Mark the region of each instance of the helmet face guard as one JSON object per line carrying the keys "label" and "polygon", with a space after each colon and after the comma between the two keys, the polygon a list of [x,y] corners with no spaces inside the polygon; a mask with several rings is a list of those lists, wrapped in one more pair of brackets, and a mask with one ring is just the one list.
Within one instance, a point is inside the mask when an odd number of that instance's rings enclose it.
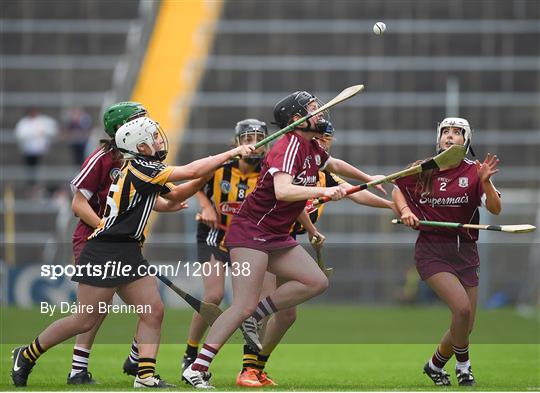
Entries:
{"label": "helmet face guard", "polygon": [[[256,119],[245,119],[237,123],[235,129],[235,141],[237,145],[242,145],[242,139],[247,136],[254,135],[257,141],[261,140],[268,136],[268,132],[267,127],[265,123]],[[250,165],[257,166],[264,157],[266,153],[266,148],[260,148],[260,151],[242,159]]]}
{"label": "helmet face guard", "polygon": [[441,152],[440,143],[441,138],[443,129],[450,127],[455,127],[461,129],[464,140],[464,145],[468,153],[470,149],[472,155],[474,156],[474,152],[471,147],[472,131],[468,121],[463,118],[446,118],[441,122],[439,123],[437,129],[436,150],[437,154]]}

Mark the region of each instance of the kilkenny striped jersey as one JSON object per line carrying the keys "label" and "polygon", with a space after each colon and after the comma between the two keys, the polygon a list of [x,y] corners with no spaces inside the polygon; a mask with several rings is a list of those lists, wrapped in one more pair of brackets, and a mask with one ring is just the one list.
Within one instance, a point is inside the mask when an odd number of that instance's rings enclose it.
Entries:
{"label": "kilkenny striped jersey", "polygon": [[88,239],[103,237],[133,240],[143,242],[145,238],[145,230],[148,219],[158,197],[171,191],[174,185],[166,182],[173,168],[169,167],[161,162],[143,158],[137,158],[126,161],[109,189],[105,211],[100,223]]}

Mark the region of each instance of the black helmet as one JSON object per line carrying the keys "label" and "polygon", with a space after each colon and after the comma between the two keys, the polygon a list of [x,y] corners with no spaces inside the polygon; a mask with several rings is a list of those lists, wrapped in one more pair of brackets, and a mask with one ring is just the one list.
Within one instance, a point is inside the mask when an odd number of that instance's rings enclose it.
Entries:
{"label": "black helmet", "polygon": [[[240,145],[240,138],[245,135],[250,133],[254,133],[255,135],[260,134],[265,138],[268,134],[268,130],[265,122],[255,119],[249,118],[240,121],[236,124],[235,129],[235,139],[237,144]],[[252,154],[242,159],[250,165],[257,166],[265,155],[264,149],[262,151],[256,154]]]}
{"label": "black helmet", "polygon": [[251,132],[263,134],[265,138],[268,134],[268,130],[265,122],[255,119],[249,118],[240,121],[236,123],[235,130],[235,138],[238,140],[244,134]]}
{"label": "black helmet", "polygon": [[[286,127],[294,116],[305,117],[308,113],[308,105],[315,100],[319,105],[320,108],[323,104],[317,97],[310,93],[305,91],[297,91],[280,100],[274,107],[274,114],[275,124],[282,128]],[[327,111],[323,111],[314,129],[309,124],[307,128],[301,129],[303,131],[317,132],[322,134],[326,131],[327,125],[329,122],[329,115]]]}

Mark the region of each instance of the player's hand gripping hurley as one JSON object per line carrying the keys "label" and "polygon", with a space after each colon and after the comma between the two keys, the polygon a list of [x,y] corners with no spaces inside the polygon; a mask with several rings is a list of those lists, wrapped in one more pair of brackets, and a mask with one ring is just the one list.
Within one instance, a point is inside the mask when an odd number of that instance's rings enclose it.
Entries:
{"label": "player's hand gripping hurley", "polygon": [[[440,169],[450,167],[458,164],[465,157],[466,149],[463,145],[454,145],[436,156],[422,163],[403,170],[387,176],[380,179],[352,187],[346,190],[347,195],[364,190],[371,187],[384,183],[390,182],[394,180],[416,174],[431,169]],[[327,202],[331,199],[327,197],[320,197],[313,202],[314,206]]]}
{"label": "player's hand gripping hurley", "polygon": [[342,102],[354,96],[360,92],[364,90],[364,85],[355,85],[345,89],[334,98],[314,111],[309,113],[305,116],[290,124],[284,128],[276,132],[255,144],[254,147],[256,149],[267,144],[285,134],[291,131],[301,124],[320,113],[325,111],[329,109],[337,104]]}
{"label": "player's hand gripping hurley", "polygon": [[[420,225],[436,227],[455,228],[475,229],[482,230],[487,230],[503,232],[516,234],[533,232],[536,228],[535,226],[527,224],[515,225],[496,225],[474,224],[467,224],[448,222],[433,221],[429,221],[419,220]],[[394,224],[404,224],[401,220],[397,219],[393,219],[392,222]]]}

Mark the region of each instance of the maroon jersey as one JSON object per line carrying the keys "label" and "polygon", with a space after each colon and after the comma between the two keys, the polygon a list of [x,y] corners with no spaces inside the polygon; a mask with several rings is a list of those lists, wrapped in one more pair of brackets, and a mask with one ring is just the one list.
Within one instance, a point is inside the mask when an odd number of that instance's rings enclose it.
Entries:
{"label": "maroon jersey", "polygon": [[[116,159],[116,155],[113,149],[104,149],[100,147],[95,150],[85,161],[82,165],[79,173],[71,182],[71,187],[74,192],[80,191],[87,199],[91,207],[98,216],[102,217],[105,209],[108,191],[113,180],[119,172],[121,161]],[[79,252],[89,236],[93,233],[94,229],[86,224],[81,220],[79,220],[72,237],[75,255],[77,261]]]}
{"label": "maroon jersey", "polygon": [[291,226],[307,204],[305,200],[296,202],[278,201],[275,195],[273,175],[278,172],[284,172],[290,174],[293,178],[293,184],[303,186],[315,186],[317,182],[319,169],[324,168],[329,155],[315,139],[307,140],[293,132],[287,134],[276,143],[264,159],[256,188],[247,198],[241,207],[238,217],[245,218],[252,222],[262,229],[271,233],[288,234]]}
{"label": "maroon jersey", "polygon": [[[412,212],[421,220],[454,222],[470,224],[479,224],[479,207],[483,204],[485,197],[482,185],[479,179],[474,162],[465,158],[458,167],[444,171],[434,170],[432,178],[433,186],[433,194],[420,193],[417,184],[417,176],[411,176],[396,180],[397,185],[404,196]],[[421,231],[445,234],[455,237],[457,232],[461,238],[474,241],[478,240],[478,230],[460,228],[455,229],[420,226]]]}

